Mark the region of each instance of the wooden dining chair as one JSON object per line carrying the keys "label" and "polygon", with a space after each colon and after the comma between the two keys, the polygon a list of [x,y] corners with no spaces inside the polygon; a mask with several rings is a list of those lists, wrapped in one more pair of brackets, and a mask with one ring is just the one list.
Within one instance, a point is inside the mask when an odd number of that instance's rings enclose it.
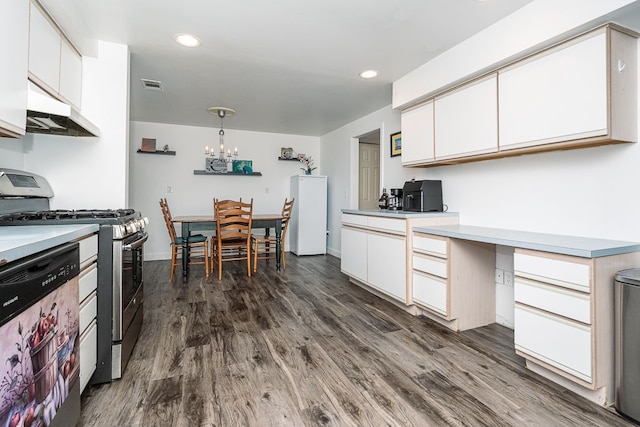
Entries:
{"label": "wooden dining chair", "polygon": [[[181,264],[182,254],[183,237],[178,237],[175,228],[166,198],[160,198],[160,204],[167,229],[169,234],[171,247],[171,261],[170,280],[172,280],[175,272],[175,266]],[[210,270],[208,246],[208,240],[206,236],[199,234],[187,236],[189,256],[189,265],[204,265],[205,271],[205,276],[208,277]]]}
{"label": "wooden dining chair", "polygon": [[214,199],[214,207],[216,226],[216,231],[214,251],[214,260],[213,269],[217,263],[218,269],[218,275],[219,281],[222,277],[222,263],[228,261],[241,260],[246,259],[247,265],[247,275],[251,277],[251,224],[252,220],[253,198],[248,204],[241,201],[225,200],[221,201]]}
{"label": "wooden dining chair", "polygon": [[[276,236],[258,236],[252,235],[253,267],[253,272],[257,271],[257,261],[260,259],[273,259],[277,256],[276,251]],[[285,247],[284,245],[286,233],[294,204],[295,198],[289,201],[285,197],[285,201],[282,210],[282,219],[281,246],[280,257],[282,268],[286,270],[285,251]]]}

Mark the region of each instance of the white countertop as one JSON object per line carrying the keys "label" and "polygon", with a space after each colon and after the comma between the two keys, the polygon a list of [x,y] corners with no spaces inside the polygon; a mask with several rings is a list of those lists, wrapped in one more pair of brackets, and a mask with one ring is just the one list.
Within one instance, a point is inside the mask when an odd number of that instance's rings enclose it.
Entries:
{"label": "white countertop", "polygon": [[634,242],[550,234],[463,225],[441,225],[443,226],[414,227],[412,231],[454,238],[476,241],[499,245],[521,248],[588,258],[594,258],[640,251],[640,243]]}
{"label": "white countertop", "polygon": [[342,213],[358,215],[377,216],[391,218],[425,218],[459,216],[459,213],[455,212],[413,212],[398,210],[364,210],[346,209],[342,209]]}
{"label": "white countertop", "polygon": [[97,224],[79,224],[75,225],[48,225],[44,226],[40,225],[22,226],[0,226],[0,265],[13,261],[68,242],[98,231],[99,227]]}

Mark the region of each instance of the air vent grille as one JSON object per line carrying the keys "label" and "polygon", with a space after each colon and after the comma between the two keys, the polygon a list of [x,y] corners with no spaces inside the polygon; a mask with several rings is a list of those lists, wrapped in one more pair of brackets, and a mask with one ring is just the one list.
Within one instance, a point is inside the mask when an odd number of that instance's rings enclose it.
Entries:
{"label": "air vent grille", "polygon": [[159,91],[161,92],[164,91],[163,85],[161,81],[146,79],[142,78],[141,81],[143,86],[146,90]]}

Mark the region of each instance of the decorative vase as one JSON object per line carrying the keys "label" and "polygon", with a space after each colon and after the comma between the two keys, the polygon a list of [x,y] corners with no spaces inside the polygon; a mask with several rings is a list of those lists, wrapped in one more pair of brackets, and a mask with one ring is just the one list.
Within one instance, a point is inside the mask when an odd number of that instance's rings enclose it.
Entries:
{"label": "decorative vase", "polygon": [[312,171],[311,169],[307,169],[303,172],[305,172],[305,175],[311,175]]}

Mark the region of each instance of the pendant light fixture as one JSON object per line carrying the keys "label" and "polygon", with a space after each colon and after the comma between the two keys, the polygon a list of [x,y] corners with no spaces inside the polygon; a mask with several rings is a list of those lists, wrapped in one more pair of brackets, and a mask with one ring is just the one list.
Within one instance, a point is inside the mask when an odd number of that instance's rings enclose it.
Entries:
{"label": "pendant light fixture", "polygon": [[[219,143],[220,147],[219,156],[220,160],[224,160],[225,154],[224,137],[225,135],[223,125],[223,121],[225,117],[229,117],[237,113],[235,110],[227,107],[210,107],[206,110],[211,114],[216,116],[220,118]],[[208,145],[205,148],[205,154],[213,156],[216,151],[212,147],[210,151]],[[238,153],[237,146],[234,150],[233,155],[237,157]],[[231,158],[231,151],[232,150],[228,149],[228,160],[232,159]]]}

